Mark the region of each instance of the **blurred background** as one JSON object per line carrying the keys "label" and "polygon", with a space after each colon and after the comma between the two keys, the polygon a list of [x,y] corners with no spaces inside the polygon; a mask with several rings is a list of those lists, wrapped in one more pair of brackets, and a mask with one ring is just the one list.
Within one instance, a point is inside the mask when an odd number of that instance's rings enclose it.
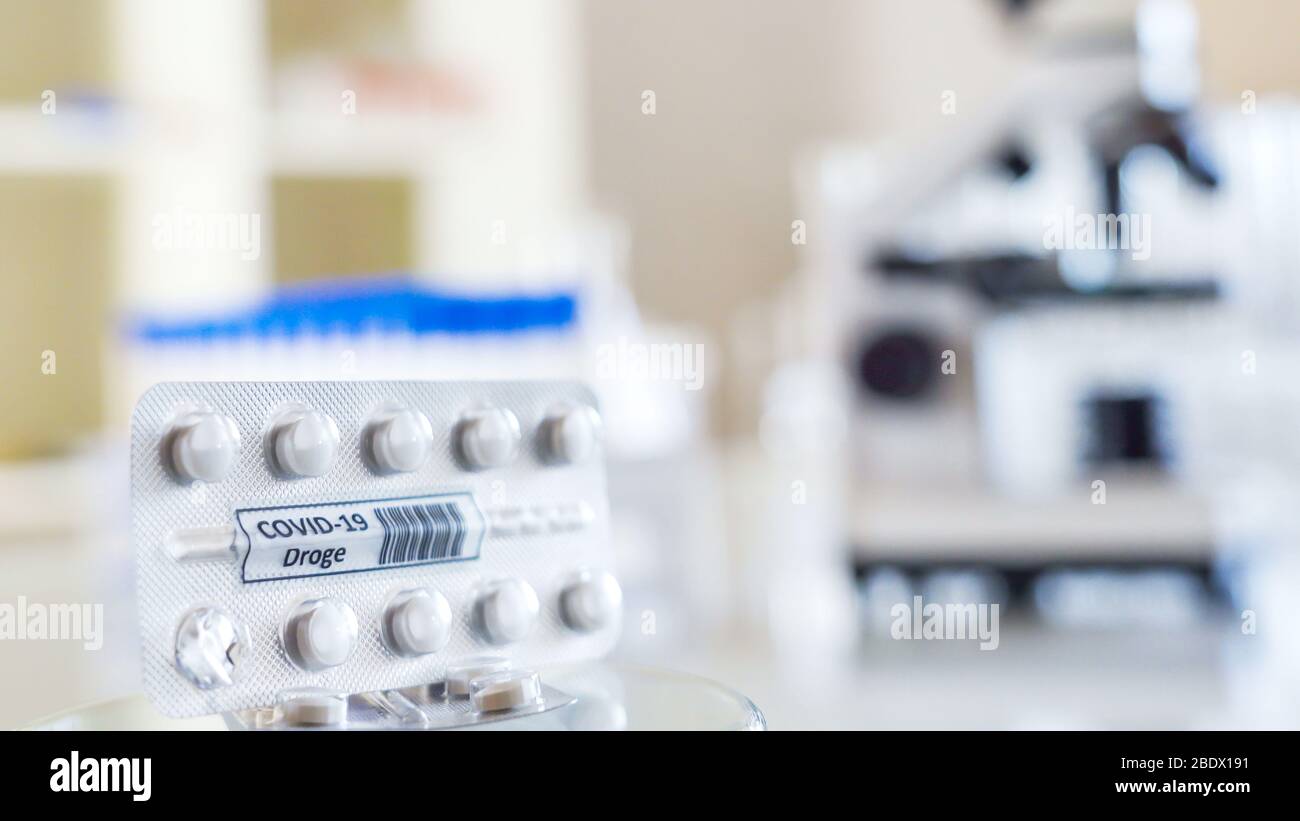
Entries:
{"label": "blurred background", "polygon": [[[599,391],[606,426],[615,548],[628,611],[620,658],[709,675],[752,697],[775,728],[1196,728],[1300,726],[1300,617],[1291,603],[1300,580],[1300,387],[1300,55],[1294,45],[1300,6],[1287,0],[1039,0],[714,0],[704,3],[639,0],[222,0],[0,0],[0,602],[104,602],[105,647],[86,652],[78,642],[0,640],[0,728],[137,687],[125,435],[136,396],[164,379],[584,378]],[[892,608],[920,594],[926,602],[998,604],[999,644],[891,639]]]}

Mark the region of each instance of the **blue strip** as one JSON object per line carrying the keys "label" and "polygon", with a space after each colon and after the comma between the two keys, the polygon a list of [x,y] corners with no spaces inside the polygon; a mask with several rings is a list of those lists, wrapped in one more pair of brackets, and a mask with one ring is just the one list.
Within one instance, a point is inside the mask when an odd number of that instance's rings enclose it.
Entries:
{"label": "blue strip", "polygon": [[406,278],[340,280],[285,287],[251,309],[178,321],[140,316],[127,324],[128,336],[150,342],[228,339],[244,337],[292,337],[303,334],[340,333],[349,335],[375,331],[404,333],[496,334],[543,330],[563,330],[575,324],[578,299],[572,292],[559,291],[547,294],[471,296],[419,287]]}

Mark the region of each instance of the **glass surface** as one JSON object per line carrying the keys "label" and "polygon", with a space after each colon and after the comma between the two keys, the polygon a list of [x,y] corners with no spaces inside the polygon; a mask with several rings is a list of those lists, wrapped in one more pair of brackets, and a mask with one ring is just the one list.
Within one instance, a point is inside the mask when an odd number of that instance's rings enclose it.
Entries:
{"label": "glass surface", "polygon": [[[542,671],[542,682],[576,697],[576,703],[551,712],[498,721],[483,725],[481,729],[508,730],[766,730],[766,722],[761,711],[745,696],[720,684],[698,676],[652,668],[612,664],[587,664]],[[155,711],[142,694],[66,711],[29,725],[30,730],[120,730],[173,729],[219,730],[226,726],[220,715],[188,719],[171,719]]]}

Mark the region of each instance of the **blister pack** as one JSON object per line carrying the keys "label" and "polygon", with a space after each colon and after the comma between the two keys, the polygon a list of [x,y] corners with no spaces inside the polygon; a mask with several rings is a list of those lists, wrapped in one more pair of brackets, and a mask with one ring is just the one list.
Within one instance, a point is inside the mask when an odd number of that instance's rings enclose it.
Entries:
{"label": "blister pack", "polygon": [[[147,391],[134,409],[131,439],[132,528],[136,554],[144,691],[167,716],[189,716],[268,706],[295,692],[320,690],[348,694],[448,683],[485,663],[488,673],[597,658],[611,650],[620,629],[621,592],[612,572],[599,413],[592,392],[580,384],[543,382],[337,382],[166,382]],[[511,679],[495,686],[527,694],[529,685]]]}

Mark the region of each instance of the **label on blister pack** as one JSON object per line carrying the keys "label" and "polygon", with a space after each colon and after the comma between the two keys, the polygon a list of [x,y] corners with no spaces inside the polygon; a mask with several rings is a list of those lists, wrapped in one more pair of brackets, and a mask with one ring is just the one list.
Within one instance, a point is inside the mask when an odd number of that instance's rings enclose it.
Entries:
{"label": "label on blister pack", "polygon": [[486,523],[470,492],[338,503],[256,508],[236,510],[242,579],[245,583],[359,572],[478,559]]}

